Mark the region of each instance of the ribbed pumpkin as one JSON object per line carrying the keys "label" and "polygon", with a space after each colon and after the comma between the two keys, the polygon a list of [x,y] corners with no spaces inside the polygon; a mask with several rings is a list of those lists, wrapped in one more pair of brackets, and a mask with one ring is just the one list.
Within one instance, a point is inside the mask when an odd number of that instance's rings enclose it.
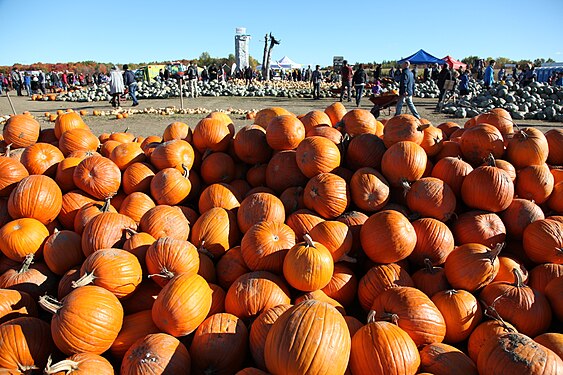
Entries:
{"label": "ribbed pumpkin", "polygon": [[517,169],[521,169],[527,166],[546,164],[548,155],[551,151],[546,138],[542,131],[530,127],[518,129],[509,140],[507,150],[507,160]]}
{"label": "ribbed pumpkin", "polygon": [[534,336],[534,341],[542,345],[551,350],[555,353],[561,358],[563,358],[563,334],[561,333],[548,332],[535,337]]}
{"label": "ribbed pumpkin", "polygon": [[523,244],[526,255],[535,263],[550,263],[563,264],[563,222],[547,219],[543,220],[538,220],[528,225],[524,231],[523,236]]}
{"label": "ribbed pumpkin", "polygon": [[4,156],[0,156],[0,169],[2,172],[0,175],[0,197],[7,197],[16,186],[21,180],[30,174],[22,163],[14,159]]}
{"label": "ribbed pumpkin", "polygon": [[376,134],[377,128],[377,121],[373,115],[367,110],[363,109],[352,109],[343,116],[341,120],[344,125],[344,132],[352,137],[362,134]]}
{"label": "ribbed pumpkin", "polygon": [[412,280],[415,287],[425,293],[430,299],[434,294],[451,289],[446,277],[445,272],[443,267],[434,267],[429,260],[425,260],[425,267],[417,271],[412,274]]}
{"label": "ribbed pumpkin", "polygon": [[170,374],[185,374],[190,373],[191,365],[191,359],[188,351],[184,345],[179,340],[172,336],[164,333],[153,333],[139,339],[133,344],[125,354],[123,360],[120,373],[123,375],[154,374],[162,374],[170,372]]}
{"label": "ribbed pumpkin", "polygon": [[68,355],[85,352],[100,354],[108,350],[120,331],[123,319],[123,309],[118,299],[110,292],[103,288],[96,286],[84,286],[73,291],[60,302],[48,296],[41,297],[39,301],[40,306],[53,314],[51,322],[51,333],[56,346],[64,353]]}
{"label": "ribbed pumpkin", "polygon": [[483,165],[495,166],[500,169],[504,171],[509,175],[510,179],[514,182],[516,179],[517,175],[516,170],[512,164],[507,161],[500,159],[495,159],[490,157]]}
{"label": "ribbed pumpkin", "polygon": [[527,226],[534,221],[545,219],[544,213],[538,205],[532,201],[524,199],[515,198],[507,209],[502,213],[501,217],[506,227],[506,230],[509,235],[516,239],[521,239],[524,231]]}
{"label": "ribbed pumpkin", "polygon": [[148,248],[145,256],[145,260],[149,276],[159,285],[163,287],[175,276],[182,274],[194,275],[198,273],[200,263],[197,249],[190,242],[167,237],[161,237]]}
{"label": "ribbed pumpkin", "polygon": [[331,254],[325,246],[320,243],[313,241],[309,235],[304,235],[305,242],[298,243],[290,249],[287,253],[283,263],[283,273],[285,278],[290,285],[296,289],[307,292],[321,289],[327,285],[331,279],[334,267],[333,259]]}
{"label": "ribbed pumpkin", "polygon": [[555,278],[549,282],[545,288],[545,295],[549,301],[551,305],[554,314],[560,322],[563,318],[563,304],[560,297],[563,290],[563,277],[560,277]]}
{"label": "ribbed pumpkin", "polygon": [[150,187],[151,194],[158,205],[177,205],[187,198],[191,190],[191,183],[189,179],[189,173],[186,167],[184,165],[184,173],[174,168],[166,168],[159,171],[151,180]]}
{"label": "ribbed pumpkin", "polygon": [[443,131],[437,127],[431,126],[427,126],[423,131],[423,139],[419,145],[424,149],[428,156],[434,156],[440,152],[443,146],[443,142],[445,141],[445,137]]}
{"label": "ribbed pumpkin", "polygon": [[296,211],[287,217],[286,223],[295,233],[296,238],[303,238],[304,235],[310,232],[314,226],[325,220],[313,212],[309,210],[305,209],[301,209]]}
{"label": "ribbed pumpkin", "polygon": [[291,228],[283,223],[271,221],[262,221],[252,226],[245,234],[242,239],[240,248],[242,257],[250,269],[254,271],[262,270],[282,274],[283,270],[283,261],[287,253],[295,244],[295,234]]}
{"label": "ribbed pumpkin", "polygon": [[532,200],[538,204],[541,204],[547,201],[552,193],[554,185],[554,177],[551,173],[547,164],[542,164],[525,167],[517,172],[517,177],[515,185],[515,192],[518,197],[525,199]]}
{"label": "ribbed pumpkin", "polygon": [[358,284],[358,280],[351,268],[346,265],[346,263],[340,262],[334,264],[334,269],[332,277],[330,281],[322,290],[327,296],[337,301],[345,307],[350,306],[354,300],[356,296]]}
{"label": "ribbed pumpkin", "polygon": [[152,314],[151,310],[144,310],[139,312],[124,316],[122,328],[110,349],[111,354],[118,358],[123,358],[128,349],[138,340],[145,337],[146,335],[158,333],[159,331],[152,319]]}
{"label": "ribbed pumpkin", "polygon": [[326,247],[331,254],[334,262],[338,261],[352,249],[353,239],[351,230],[346,224],[336,221],[323,221],[314,226],[309,232],[309,234],[314,241],[320,243]]}
{"label": "ribbed pumpkin", "polygon": [[313,210],[326,219],[335,218],[345,212],[349,204],[349,191],[345,180],[337,175],[330,173],[321,173],[310,179],[305,188],[304,195],[304,203],[307,208]]}
{"label": "ribbed pumpkin", "polygon": [[179,139],[189,141],[191,140],[192,132],[190,128],[186,123],[180,122],[172,122],[166,127],[163,133],[163,137],[162,137],[164,141],[168,141],[174,139]]}
{"label": "ribbed pumpkin", "polygon": [[404,141],[410,141],[420,145],[424,137],[424,129],[429,125],[422,125],[420,121],[414,116],[407,114],[402,114],[391,118],[386,122],[383,131],[383,140],[387,148],[389,148],[396,143]]}
{"label": "ribbed pumpkin", "polygon": [[326,125],[332,127],[332,123],[330,117],[324,112],[318,110],[314,110],[309,112],[302,117],[300,119],[305,127],[306,134],[312,129],[319,126]]}
{"label": "ribbed pumpkin", "polygon": [[480,165],[491,153],[494,158],[500,158],[504,153],[504,143],[502,134],[498,129],[491,125],[484,123],[482,123],[474,127],[466,130],[461,137],[460,144],[462,153],[465,160],[475,165]]}
{"label": "ribbed pumpkin", "polygon": [[444,341],[448,343],[453,344],[463,341],[469,337],[471,333],[480,322],[482,318],[482,311],[478,300],[470,293],[464,290],[459,290],[452,289],[444,291],[438,292],[431,297],[431,299],[442,314],[446,323],[446,333]]}
{"label": "ribbed pumpkin", "polygon": [[25,292],[31,295],[34,300],[47,293],[55,293],[57,286],[57,277],[46,267],[44,263],[37,262],[33,263],[34,257],[29,254],[22,263],[16,263],[11,261],[5,265],[4,271],[0,276],[0,288],[17,290]]}
{"label": "ribbed pumpkin", "polygon": [[53,178],[55,176],[57,168],[57,164],[61,162],[64,158],[63,153],[56,147],[50,144],[44,143],[36,143],[27,147],[26,147],[21,156],[20,161],[31,175],[39,175],[43,174]]}
{"label": "ribbed pumpkin", "polygon": [[433,218],[443,221],[448,221],[453,214],[456,207],[456,198],[452,189],[440,179],[432,177],[426,177],[414,182],[410,187],[405,182],[406,199],[408,207],[411,211],[418,213],[422,216]]}
{"label": "ribbed pumpkin", "polygon": [[146,212],[141,219],[139,226],[142,231],[147,233],[157,239],[164,237],[170,237],[182,240],[187,240],[190,230],[190,224],[180,208],[164,205],[158,205]]}
{"label": "ribbed pumpkin", "polygon": [[86,285],[91,284],[102,287],[112,293],[119,298],[123,298],[128,296],[133,293],[142,280],[142,271],[141,266],[137,258],[131,253],[127,251],[119,249],[101,249],[89,255],[81,266],[80,277],[77,281],[72,283],[73,288],[82,287]]}
{"label": "ribbed pumpkin", "polygon": [[279,197],[283,204],[285,209],[286,215],[289,215],[297,210],[305,208],[303,195],[304,189],[299,186],[295,187],[290,187],[286,189],[281,193]]}
{"label": "ribbed pumpkin", "polygon": [[548,152],[547,163],[551,165],[563,165],[563,129],[552,129],[546,132],[545,135],[546,141],[547,139],[549,154]]}
{"label": "ribbed pumpkin", "polygon": [[57,139],[60,139],[63,134],[67,131],[78,128],[84,129],[88,129],[88,126],[84,122],[78,112],[70,111],[65,113],[61,113],[57,116],[54,127],[55,135]]}
{"label": "ribbed pumpkin", "polygon": [[254,124],[262,127],[266,129],[271,120],[275,117],[282,115],[293,115],[284,108],[278,107],[268,107],[270,108],[265,108],[257,112],[254,120]]}
{"label": "ribbed pumpkin", "polygon": [[33,370],[39,368],[44,368],[47,362],[48,357],[54,348],[52,340],[50,336],[49,325],[40,319],[32,317],[18,317],[0,325],[0,368],[6,370],[5,374],[17,374],[28,373]]}
{"label": "ribbed pumpkin", "polygon": [[221,287],[227,290],[237,278],[251,271],[246,264],[242,255],[240,245],[227,251],[219,260],[216,265],[217,277],[218,282]]}
{"label": "ribbed pumpkin", "polygon": [[115,372],[110,362],[100,355],[89,353],[82,353],[78,354],[75,354],[68,358],[57,363],[51,363],[51,357],[47,362],[44,372],[44,374],[50,375],[55,374],[63,374],[84,375],[94,373],[101,375],[113,375]]}
{"label": "ribbed pumpkin", "polygon": [[283,115],[274,117],[266,127],[266,139],[269,146],[276,151],[289,150],[296,149],[299,144],[305,137],[305,128],[302,122],[293,115]]}
{"label": "ribbed pumpkin", "polygon": [[225,308],[226,312],[233,314],[239,318],[246,319],[255,317],[270,308],[282,304],[290,304],[289,291],[282,278],[266,271],[254,271],[243,275],[236,279],[230,287],[225,300]]}
{"label": "ribbed pumpkin", "polygon": [[234,128],[231,121],[223,119],[206,117],[200,120],[194,129],[193,134],[193,143],[197,150],[202,153],[208,150],[215,152],[222,152],[227,150],[230,142],[234,135]]}
{"label": "ribbed pumpkin", "polygon": [[225,313],[218,313],[207,318],[197,329],[194,335],[190,350],[191,359],[195,373],[209,374],[208,373],[229,375],[242,368],[247,354],[248,338],[248,331],[242,320],[231,314]]}
{"label": "ribbed pumpkin", "polygon": [[388,322],[379,322],[373,321],[359,329],[353,337],[351,344],[350,362],[349,364],[352,374],[357,375],[384,375],[397,374],[412,375],[416,374],[420,363],[420,356],[416,345],[409,335],[402,329],[395,324]]}
{"label": "ribbed pumpkin", "polygon": [[315,373],[328,375],[344,373],[348,363],[351,341],[350,335],[345,321],[341,314],[333,307],[326,303],[313,300],[308,300],[291,308],[278,318],[272,327],[267,337],[264,354],[266,366],[270,373],[291,375],[307,373]]}
{"label": "ribbed pumpkin", "polygon": [[378,211],[386,205],[390,197],[390,189],[387,180],[376,169],[368,167],[364,167],[357,170],[354,174],[350,182],[351,198],[355,205],[362,210],[370,212]]}
{"label": "ribbed pumpkin", "polygon": [[155,207],[155,203],[147,194],[140,192],[134,192],[134,193],[127,195],[123,201],[120,208],[119,213],[127,216],[133,219],[137,223],[139,223],[142,216],[151,208]]}
{"label": "ribbed pumpkin", "polygon": [[109,157],[118,167],[122,172],[133,163],[142,162],[146,160],[146,156],[141,148],[139,143],[135,142],[129,142],[127,143],[123,143],[115,147],[112,151]]}
{"label": "ribbed pumpkin", "polygon": [[552,315],[551,309],[548,301],[543,294],[527,286],[523,283],[522,276],[516,268],[514,272],[516,279],[515,283],[503,282],[495,282],[488,285],[481,292],[480,297],[486,305],[488,309],[493,308],[496,313],[503,319],[514,325],[519,332],[530,336],[534,336],[546,332],[551,323]]}
{"label": "ribbed pumpkin", "polygon": [[433,343],[426,346],[420,351],[421,367],[422,370],[437,375],[453,374],[455,373],[471,375],[478,375],[477,369],[475,363],[464,353],[460,350],[450,345],[442,343]]}
{"label": "ribbed pumpkin", "polygon": [[327,107],[324,111],[328,116],[331,122],[331,126],[335,126],[342,120],[343,116],[347,113],[347,111],[343,104],[339,102],[335,102]]}
{"label": "ribbed pumpkin", "polygon": [[484,375],[509,373],[518,374],[536,374],[540,375],[557,374],[563,371],[563,361],[555,353],[534,341],[529,337],[520,333],[508,333],[494,338],[485,343],[478,357],[477,366],[479,373]]}
{"label": "ribbed pumpkin", "polygon": [[88,222],[85,227],[82,236],[82,249],[85,255],[87,256],[100,249],[117,248],[121,248],[126,239],[126,229],[137,230],[137,225],[133,219],[121,214],[110,212],[105,212],[97,216]]}
{"label": "ribbed pumpkin", "polygon": [[470,164],[464,161],[459,157],[446,157],[439,160],[434,166],[431,173],[432,176],[441,180],[449,186],[457,197],[460,198],[462,184],[465,178],[473,169]]}
{"label": "ribbed pumpkin", "polygon": [[376,297],[371,308],[370,315],[374,315],[374,320],[385,320],[396,319],[399,327],[406,331],[418,347],[431,343],[442,342],[446,333],[446,326],[445,321],[440,311],[430,299],[422,292],[417,289],[410,287],[398,287],[389,289],[383,292]]}
{"label": "ribbed pumpkin", "polygon": [[448,256],[454,248],[454,236],[448,227],[441,221],[431,218],[424,218],[411,222],[416,234],[416,245],[413,251],[409,256],[409,260],[420,267],[424,265],[427,258],[433,265],[439,265],[444,263]]}
{"label": "ribbed pumpkin", "polygon": [[285,150],[274,154],[268,163],[266,174],[266,185],[279,193],[290,187],[298,186],[302,186],[306,184],[308,180],[306,176],[301,171],[297,162],[297,152],[294,150]]}
{"label": "ribbed pumpkin", "polygon": [[40,134],[40,125],[33,117],[22,114],[20,115],[12,115],[5,124],[3,130],[3,138],[6,144],[11,144],[13,148],[25,148],[37,142]]}
{"label": "ribbed pumpkin", "polygon": [[484,345],[489,340],[510,332],[516,332],[516,329],[509,323],[501,320],[485,311],[485,314],[494,319],[485,321],[476,327],[471,334],[467,343],[467,353],[472,360],[476,363],[480,352]]}
{"label": "ribbed pumpkin", "polygon": [[197,220],[193,226],[190,236],[191,241],[196,247],[215,258],[220,258],[223,254],[237,243],[239,238],[239,233],[235,217],[233,213],[219,207],[214,207],[202,214]]}
{"label": "ribbed pumpkin", "polygon": [[19,262],[23,261],[28,255],[39,255],[42,253],[45,240],[49,237],[49,231],[42,223],[35,219],[29,218],[21,218],[9,222],[0,229],[0,251],[10,259]]}
{"label": "ribbed pumpkin", "polygon": [[513,132],[513,123],[512,118],[509,112],[502,108],[494,108],[489,111],[476,116],[472,122],[469,126],[465,125],[465,128],[470,128],[478,125],[484,123],[489,124],[493,126],[499,130],[505,140],[508,140],[509,136],[511,136]]}
{"label": "ribbed pumpkin", "polygon": [[65,156],[67,156],[72,153],[76,151],[96,151],[100,145],[99,139],[87,128],[74,128],[66,131],[60,136],[58,144],[59,148]]}
{"label": "ribbed pumpkin", "polygon": [[145,163],[133,163],[123,172],[122,181],[122,188],[126,194],[130,194],[134,192],[148,192],[150,187],[150,183],[156,172],[152,166],[152,165]]}
{"label": "ribbed pumpkin", "polygon": [[255,193],[246,197],[241,203],[237,213],[237,221],[241,232],[246,233],[253,225],[262,221],[270,221],[285,222],[285,210],[282,202],[277,197],[272,194],[266,193]]}
{"label": "ribbed pumpkin", "polygon": [[412,253],[416,245],[416,233],[412,225],[406,217],[397,211],[389,210],[385,210],[374,214],[368,219],[362,227],[360,235],[362,246],[367,256],[373,261],[377,263],[392,263],[405,258]]}
{"label": "ribbed pumpkin", "polygon": [[297,148],[296,159],[299,168],[305,176],[311,178],[318,174],[331,172],[340,165],[340,151],[336,145],[327,138],[316,136],[306,138],[300,142]]}
{"label": "ribbed pumpkin", "polygon": [[247,125],[241,128],[240,128],[235,137],[233,144],[235,154],[240,160],[248,164],[255,164],[266,163],[271,158],[272,150],[267,142],[265,129],[258,125]]}
{"label": "ribbed pumpkin", "polygon": [[318,301],[325,302],[334,307],[344,316],[347,314],[343,306],[336,300],[330,297],[324,292],[321,290],[317,290],[310,292],[306,293],[300,296],[295,299],[295,305],[305,301],[310,300],[314,300]]}
{"label": "ribbed pumpkin", "polygon": [[491,248],[497,244],[505,241],[506,235],[506,229],[504,223],[497,214],[481,211],[469,211],[460,215],[454,223],[452,227],[452,232],[454,236],[456,244],[461,245],[471,243],[478,243]]}
{"label": "ribbed pumpkin", "polygon": [[514,196],[514,185],[507,173],[499,168],[490,166],[482,166],[475,169],[466,176],[463,182],[461,192],[461,196],[466,205],[473,208],[494,212],[499,212],[505,210],[510,204]]}
{"label": "ribbed pumpkin", "polygon": [[528,285],[535,290],[544,293],[547,285],[554,279],[558,277],[563,276],[563,264],[545,263],[537,266],[530,270],[529,275]]}
{"label": "ribbed pumpkin", "polygon": [[210,209],[214,207],[220,207],[230,211],[236,210],[240,205],[239,201],[236,196],[231,186],[223,183],[213,184],[205,188],[202,192],[199,198],[199,212],[202,214]]}
{"label": "ribbed pumpkin", "polygon": [[62,275],[72,268],[81,264],[85,258],[81,246],[81,239],[80,235],[72,231],[66,230],[56,231],[45,240],[43,250],[43,255],[45,262],[51,271],[58,275]]}
{"label": "ribbed pumpkin", "polygon": [[280,316],[292,306],[288,304],[281,304],[265,311],[258,316],[251,326],[249,338],[250,348],[250,352],[257,366],[262,369],[266,369],[266,366],[264,358],[264,353],[267,336],[273,325]]}
{"label": "ribbed pumpkin", "polygon": [[66,192],[77,188],[76,187],[73,178],[75,167],[84,159],[76,157],[68,157],[58,162],[55,175],[55,180],[63,192]]}
{"label": "ribbed pumpkin", "polygon": [[426,168],[427,158],[425,151],[416,143],[408,141],[402,141],[394,144],[384,153],[381,164],[383,174],[392,186],[400,186],[403,181],[411,182],[420,179],[423,175]]}
{"label": "ribbed pumpkin", "polygon": [[152,314],[153,320],[157,327],[163,331],[173,336],[185,336],[196,330],[199,325],[204,321],[211,307],[212,299],[212,291],[208,284],[201,276],[197,275],[183,273],[176,276],[169,281],[160,292],[152,308]]}
{"label": "ribbed pumpkin", "polygon": [[376,297],[384,291],[394,287],[406,286],[413,287],[414,285],[413,281],[406,270],[396,263],[391,263],[389,264],[379,264],[371,267],[365,275],[360,279],[357,292],[358,294],[358,299],[363,309],[369,311]]}
{"label": "ribbed pumpkin", "polygon": [[32,175],[22,179],[11,193],[8,202],[8,211],[11,217],[15,219],[27,217],[36,219],[46,225],[53,221],[58,215],[61,210],[62,202],[62,193],[55,181],[48,177],[43,175]]}
{"label": "ribbed pumpkin", "polygon": [[235,164],[232,158],[228,154],[220,152],[215,152],[204,157],[200,169],[202,179],[206,184],[210,184],[224,182],[229,183],[234,179],[236,171],[235,170]]}
{"label": "ribbed pumpkin", "polygon": [[386,150],[386,148],[381,138],[374,134],[361,134],[351,139],[348,145],[345,156],[346,162],[349,168],[356,170],[366,166],[380,170],[382,157]]}
{"label": "ribbed pumpkin", "polygon": [[449,283],[456,289],[463,289],[470,292],[474,292],[492,282],[498,272],[499,267],[498,255],[503,245],[498,245],[492,250],[482,244],[470,243],[459,246],[453,250],[447,258],[445,264],[445,272]]}
{"label": "ribbed pumpkin", "polygon": [[159,170],[167,168],[176,168],[181,170],[183,165],[190,170],[194,163],[195,155],[192,146],[187,142],[183,140],[172,140],[160,144],[155,148],[150,157],[151,163]]}
{"label": "ribbed pumpkin", "polygon": [[110,212],[117,213],[117,211],[111,204],[111,199],[106,199],[104,203],[93,201],[82,206],[78,211],[75,216],[74,221],[74,231],[81,236],[87,223],[97,216],[103,213]]}
{"label": "ribbed pumpkin", "polygon": [[108,140],[101,144],[100,151],[101,156],[103,156],[109,158],[110,155],[114,148],[121,144],[122,143],[114,140]]}
{"label": "ribbed pumpkin", "polygon": [[82,160],[75,169],[73,177],[74,182],[77,187],[96,198],[103,199],[111,197],[117,193],[121,183],[121,172],[115,163],[109,159],[101,156],[93,156]]}
{"label": "ribbed pumpkin", "polygon": [[547,202],[548,207],[552,210],[558,213],[563,214],[563,181],[562,181],[555,184],[551,195],[549,200]]}
{"label": "ribbed pumpkin", "polygon": [[509,255],[507,256],[499,256],[499,271],[497,275],[493,281],[495,282],[499,281],[503,281],[513,283],[516,281],[516,278],[513,271],[517,270],[521,273],[523,282],[527,284],[528,278],[528,272],[522,262],[516,258]]}

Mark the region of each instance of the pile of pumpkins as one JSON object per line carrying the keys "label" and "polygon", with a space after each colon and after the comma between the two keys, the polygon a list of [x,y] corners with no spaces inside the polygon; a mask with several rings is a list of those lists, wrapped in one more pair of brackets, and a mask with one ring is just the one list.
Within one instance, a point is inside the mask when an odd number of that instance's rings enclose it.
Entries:
{"label": "pile of pumpkins", "polygon": [[170,123],[161,135],[138,137],[127,132],[95,135],[76,111],[58,115],[53,129],[43,129],[31,115],[12,115],[3,128],[0,164],[0,367],[5,374],[338,374],[561,374],[563,349],[563,171],[554,166],[563,165],[563,129],[542,131],[515,126],[506,110],[494,109],[459,125],[450,121],[436,126],[406,114],[379,122],[369,111],[334,105],[297,116],[280,107],[261,109],[254,117],[254,124],[237,129],[227,114],[214,111],[191,127],[181,122]]}

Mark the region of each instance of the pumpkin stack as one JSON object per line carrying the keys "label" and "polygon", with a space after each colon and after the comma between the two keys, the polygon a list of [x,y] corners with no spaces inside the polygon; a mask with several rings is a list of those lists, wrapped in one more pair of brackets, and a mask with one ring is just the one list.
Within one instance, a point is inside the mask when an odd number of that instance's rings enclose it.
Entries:
{"label": "pumpkin stack", "polygon": [[503,372],[548,374],[563,373],[560,326],[563,318],[563,177],[563,138],[559,129],[544,134],[535,128],[515,128],[508,112],[498,108],[467,121],[463,126],[450,122],[436,126],[406,114],[379,121],[367,110],[347,110],[340,102],[299,116],[279,107],[262,109],[253,116],[254,124],[236,128],[228,114],[213,112],[190,127],[184,122],[172,122],[161,135],[138,137],[126,131],[96,135],[75,111],[58,112],[53,129],[45,129],[29,114],[12,116],[4,126],[0,160],[0,367],[11,373],[76,373],[313,374],[494,374]]}

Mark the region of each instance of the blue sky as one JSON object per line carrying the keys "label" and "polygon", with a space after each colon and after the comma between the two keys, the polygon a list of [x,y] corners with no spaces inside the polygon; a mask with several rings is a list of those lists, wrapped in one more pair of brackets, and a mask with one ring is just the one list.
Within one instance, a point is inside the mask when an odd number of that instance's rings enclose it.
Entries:
{"label": "blue sky", "polygon": [[118,63],[160,61],[196,58],[205,50],[213,57],[225,57],[234,51],[235,28],[243,26],[251,36],[250,55],[262,62],[264,34],[271,32],[282,42],[273,49],[273,60],[286,55],[298,63],[330,65],[334,55],[342,55],[351,62],[365,62],[400,59],[422,48],[440,58],[448,54],[460,59],[472,55],[483,57],[506,57],[518,60],[542,57],[563,62],[563,0],[510,1],[478,0],[459,2],[425,0],[381,1],[302,1],[244,1],[147,1],[15,0],[0,0],[1,33],[0,52],[0,65],[64,62],[91,60]]}

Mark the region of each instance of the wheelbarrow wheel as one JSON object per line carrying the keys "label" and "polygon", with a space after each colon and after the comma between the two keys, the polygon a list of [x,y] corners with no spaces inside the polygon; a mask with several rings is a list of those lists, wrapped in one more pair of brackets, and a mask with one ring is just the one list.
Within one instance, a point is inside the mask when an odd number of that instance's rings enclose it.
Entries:
{"label": "wheelbarrow wheel", "polygon": [[377,118],[380,116],[380,106],[378,105],[374,105],[370,112],[371,112],[374,117]]}

